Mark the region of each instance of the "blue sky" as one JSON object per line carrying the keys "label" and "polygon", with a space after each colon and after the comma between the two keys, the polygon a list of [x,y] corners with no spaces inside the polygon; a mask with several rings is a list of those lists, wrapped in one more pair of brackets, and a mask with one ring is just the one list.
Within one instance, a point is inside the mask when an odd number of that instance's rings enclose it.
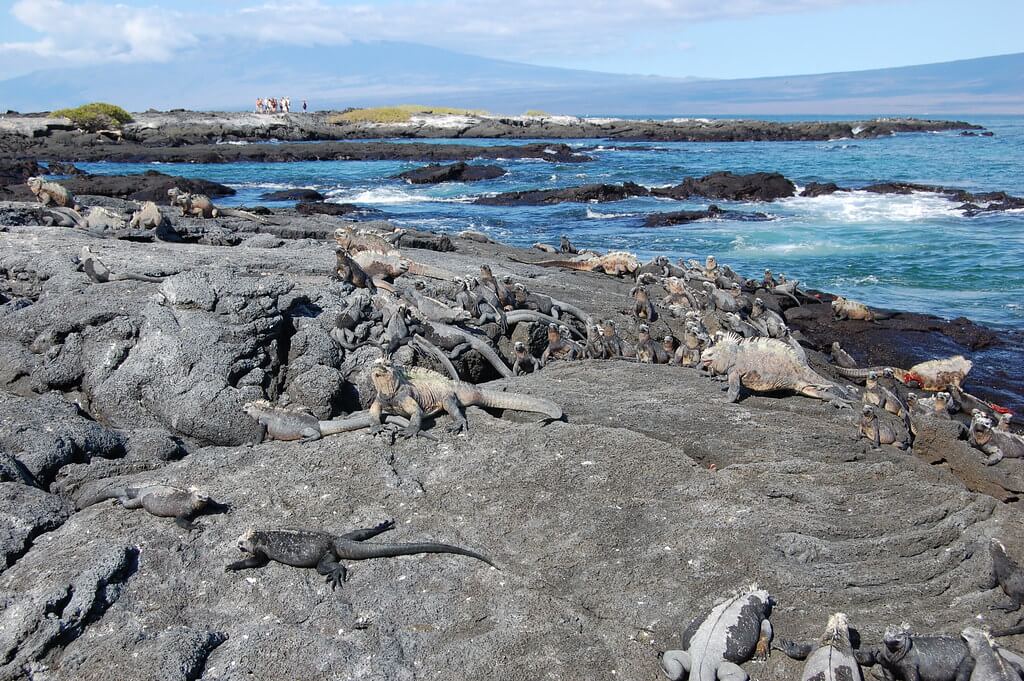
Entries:
{"label": "blue sky", "polygon": [[55,65],[172,60],[179,51],[194,48],[213,35],[286,44],[342,43],[354,40],[391,40],[420,43],[478,55],[544,65],[625,73],[731,78],[840,71],[935,62],[1024,51],[1024,0],[976,0],[968,6],[952,0],[551,0],[392,0],[352,2],[317,0],[0,0],[0,79]]}

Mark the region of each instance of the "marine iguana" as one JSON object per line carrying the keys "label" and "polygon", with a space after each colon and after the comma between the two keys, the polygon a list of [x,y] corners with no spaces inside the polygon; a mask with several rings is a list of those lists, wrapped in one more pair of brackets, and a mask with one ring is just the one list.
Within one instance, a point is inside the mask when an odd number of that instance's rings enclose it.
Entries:
{"label": "marine iguana", "polygon": [[546,366],[549,361],[553,359],[575,360],[580,358],[583,348],[577,343],[569,338],[568,328],[554,324],[549,324],[547,333],[548,344],[540,359],[541,366]]}
{"label": "marine iguana", "polygon": [[665,651],[661,659],[663,670],[670,681],[747,681],[748,675],[739,665],[752,659],[764,660],[770,655],[770,644],[773,633],[769,618],[774,603],[767,591],[754,585],[747,590],[718,602],[710,610],[694,619],[682,634],[682,649]]}
{"label": "marine iguana", "polygon": [[531,354],[522,341],[515,341],[513,349],[515,360],[512,367],[513,374],[517,376],[535,372],[540,368],[539,360]]}
{"label": "marine iguana", "polygon": [[727,312],[720,316],[720,321],[725,329],[745,338],[754,338],[768,335],[749,322],[741,318],[739,314],[732,312]]}
{"label": "marine iguana", "polygon": [[454,381],[438,373],[418,367],[404,368],[382,357],[375,361],[369,373],[377,394],[369,410],[376,422],[370,432],[374,434],[380,431],[384,413],[409,416],[410,422],[403,432],[404,437],[414,437],[422,428],[422,418],[445,410],[454,421],[447,429],[454,434],[469,429],[463,410],[469,406],[537,412],[555,420],[562,418],[563,413],[560,407],[548,400],[515,393],[489,390],[459,381]]}
{"label": "marine iguana", "polygon": [[628,356],[627,349],[623,340],[617,333],[614,321],[610,319],[601,322],[601,341],[605,348],[608,357],[611,358]]}
{"label": "marine iguana", "polygon": [[656,309],[650,298],[646,289],[642,286],[637,285],[631,290],[630,294],[634,299],[633,313],[638,319],[642,319],[650,323],[656,321],[658,317]]}
{"label": "marine iguana", "polygon": [[[368,411],[360,411],[343,418],[328,420],[320,420],[303,409],[276,406],[265,400],[254,400],[243,405],[243,411],[261,425],[260,442],[270,440],[311,442],[335,434],[371,428],[376,422]],[[389,416],[387,421],[403,427],[409,426],[408,420],[397,416]]]}
{"label": "marine iguana", "polygon": [[770,291],[778,284],[772,274],[772,270],[767,268],[764,271],[764,273],[761,284],[764,288]]}
{"label": "marine iguana", "polygon": [[788,640],[780,640],[777,644],[779,649],[792,659],[806,661],[801,679],[803,681],[861,681],[862,676],[858,661],[856,657],[857,653],[851,645],[848,618],[844,612],[831,615],[821,639],[815,643],[798,644]]}
{"label": "marine iguana", "polygon": [[[1004,544],[993,537],[990,541],[989,550],[992,562],[992,568],[991,579],[988,585],[991,588],[999,586],[1007,598],[1002,603],[992,606],[992,609],[1002,610],[1006,612],[1017,612],[1024,603],[1024,571],[1009,555]],[[1004,632],[994,633],[998,636],[1008,635]],[[1017,625],[1021,626],[1024,621],[1024,617]]]}
{"label": "marine iguana", "polygon": [[678,277],[672,276],[663,281],[663,285],[668,294],[661,301],[662,305],[666,306],[679,305],[695,309],[701,309],[693,293],[686,284],[684,280]]}
{"label": "marine iguana", "polygon": [[451,281],[457,277],[454,273],[417,262],[403,257],[396,253],[384,254],[368,250],[364,250],[351,254],[352,259],[356,262],[368,273],[372,276],[392,280],[407,273],[440,280]]}
{"label": "marine iguana", "polygon": [[892,445],[903,451],[909,447],[909,433],[904,429],[896,427],[895,423],[882,420],[872,405],[865,404],[862,409],[862,414],[858,424],[858,438],[863,437],[871,441],[874,449],[879,449],[882,444]]}
{"label": "marine iguana", "polygon": [[704,346],[706,339],[695,325],[688,323],[685,327],[684,333],[681,342],[674,355],[672,363],[682,366],[691,367],[696,366],[700,360],[700,356]]}
{"label": "marine iguana", "polygon": [[560,252],[568,254],[578,254],[578,250],[572,245],[567,235],[562,234],[560,238]]}
{"label": "marine iguana", "polygon": [[[975,666],[975,661],[967,644],[960,636],[940,635],[922,636],[912,634],[908,625],[892,626],[885,631],[882,645],[860,651],[857,660],[864,666],[876,664],[881,667],[887,681],[968,681]],[[1011,651],[999,647],[997,653],[1015,667],[1024,663],[1024,659]]]}
{"label": "marine iguana", "polygon": [[738,312],[740,308],[740,304],[735,297],[723,290],[718,288],[712,282],[704,282],[702,286],[707,297],[710,309],[725,312]]}
{"label": "marine iguana", "polygon": [[1020,681],[1020,671],[1012,665],[1000,654],[995,643],[988,633],[973,627],[967,627],[961,633],[961,637],[966,643],[971,656],[974,660],[974,666],[970,677],[971,681]]}
{"label": "marine iguana", "polygon": [[389,284],[373,277],[367,272],[342,249],[337,249],[336,254],[336,262],[334,278],[342,282],[347,283],[356,288],[365,288],[372,294],[376,294],[378,286],[393,292],[394,288]]}
{"label": "marine iguana", "polygon": [[784,295],[793,299],[797,306],[800,306],[800,302],[796,295],[798,294],[806,296],[806,294],[798,289],[799,281],[797,280],[787,281],[786,277],[784,273],[780,273],[778,283],[770,289],[770,292],[776,295]]}
{"label": "marine iguana", "polygon": [[269,224],[267,220],[253,213],[236,209],[220,208],[214,205],[208,196],[184,192],[175,187],[167,189],[170,205],[179,207],[182,217],[188,216],[206,219],[221,217],[238,217],[262,223]]}
{"label": "marine iguana", "polygon": [[116,499],[121,506],[127,509],[143,508],[152,515],[160,517],[173,517],[178,525],[190,531],[197,527],[192,521],[193,517],[205,511],[225,511],[228,507],[212,500],[209,495],[191,489],[187,490],[176,486],[163,484],[148,484],[139,486],[110,488],[91,497],[77,506],[82,509],[109,499]]}
{"label": "marine iguana", "polygon": [[94,283],[104,283],[121,280],[132,280],[150,283],[160,283],[167,277],[154,277],[130,273],[124,274],[116,274],[110,271],[94,252],[87,246],[82,247],[79,257],[79,262],[82,269]]}
{"label": "marine iguana", "polygon": [[636,361],[642,363],[667,364],[673,353],[667,353],[661,344],[658,343],[651,337],[649,327],[642,324],[638,330],[638,338],[636,346]]}
{"label": "marine iguana", "polygon": [[749,317],[749,323],[759,330],[761,334],[773,338],[781,339],[789,336],[789,329],[782,317],[773,310],[767,308],[763,299],[755,297]]}
{"label": "marine iguana", "polygon": [[160,211],[156,203],[152,201],[146,201],[139,210],[135,211],[130,219],[128,224],[129,228],[138,229],[157,229],[161,227],[165,224],[166,220]]}
{"label": "marine iguana", "polygon": [[623,252],[611,252],[604,255],[591,257],[579,260],[549,260],[533,262],[522,260],[509,255],[509,259],[517,262],[544,267],[561,267],[581,271],[600,272],[620,278],[625,275],[634,275],[640,269],[640,263],[634,254]]}
{"label": "marine iguana", "polygon": [[865,404],[877,406],[889,413],[902,419],[909,428],[909,413],[907,408],[895,393],[880,385],[877,374],[871,372],[867,377],[862,399]]}
{"label": "marine iguana", "polygon": [[836,296],[831,305],[835,321],[848,320],[875,321],[875,314],[864,304],[856,301],[848,300],[841,296]]}
{"label": "marine iguana", "polygon": [[734,402],[739,400],[741,386],[756,392],[769,392],[779,390],[788,390],[827,401],[838,407],[847,406],[843,389],[814,372],[787,343],[770,338],[743,339],[734,334],[725,334],[720,342],[705,349],[701,354],[701,365],[713,375],[727,375],[729,385],[727,401]]}
{"label": "marine iguana", "polygon": [[394,244],[388,241],[379,235],[365,232],[358,233],[350,227],[343,227],[335,230],[333,237],[339,246],[348,253],[352,254],[363,251],[369,251],[385,255],[400,255],[399,251]]}
{"label": "marine iguana", "polygon": [[539,242],[532,244],[531,247],[542,252],[553,254],[557,254],[559,251],[554,247],[548,244]]}
{"label": "marine iguana", "polygon": [[514,308],[515,304],[515,297],[512,289],[496,279],[493,274],[491,267],[485,263],[479,266],[480,276],[479,278],[480,284],[493,292],[497,300],[497,306],[502,309],[509,310]]}
{"label": "marine iguana", "polygon": [[991,419],[976,411],[972,419],[968,432],[968,439],[969,443],[987,455],[985,465],[994,465],[998,463],[1004,458],[1024,458],[1024,439],[1012,433],[999,431],[994,428]]}
{"label": "marine iguana", "polygon": [[840,345],[838,341],[834,341],[831,346],[831,354],[833,362],[839,367],[847,369],[857,369],[857,363]]}
{"label": "marine iguana", "polygon": [[297,529],[259,530],[251,529],[238,538],[238,548],[248,558],[228,564],[224,571],[235,571],[262,567],[272,561],[295,567],[315,569],[333,589],[348,580],[348,571],[340,562],[344,560],[354,561],[428,553],[448,553],[471,557],[496,567],[490,559],[474,551],[447,544],[428,542],[394,544],[390,543],[362,543],[394,528],[394,521],[390,520],[373,527],[336,535],[321,531]]}
{"label": "marine iguana", "polygon": [[29,177],[25,184],[43,207],[52,204],[59,207],[70,208],[76,211],[82,210],[74,196],[67,188],[57,183],[44,181],[41,177]]}
{"label": "marine iguana", "polygon": [[943,390],[948,386],[954,385],[959,388],[973,366],[972,362],[959,355],[947,358],[927,361],[915,365],[909,369],[903,369],[896,367],[878,366],[856,369],[848,369],[837,366],[833,367],[836,373],[845,377],[853,379],[865,379],[871,371],[880,374],[888,370],[894,374],[895,378],[905,385],[916,383],[926,390],[932,392]]}

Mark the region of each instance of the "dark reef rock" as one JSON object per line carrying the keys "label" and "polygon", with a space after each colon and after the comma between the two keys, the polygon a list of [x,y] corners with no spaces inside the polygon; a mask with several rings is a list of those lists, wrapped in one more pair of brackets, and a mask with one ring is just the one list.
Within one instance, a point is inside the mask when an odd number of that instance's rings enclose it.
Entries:
{"label": "dark reef rock", "polygon": [[167,189],[175,187],[182,191],[203,194],[213,198],[234,195],[236,190],[221,184],[205,180],[171,176],[151,170],[141,174],[123,175],[90,175],[73,177],[59,182],[77,195],[95,195],[122,198],[138,201],[152,201],[163,204],[168,203]]}
{"label": "dark reef rock", "polygon": [[263,193],[260,197],[261,200],[283,202],[289,201],[306,202],[322,202],[325,198],[321,193],[315,190],[306,188],[295,188]]}
{"label": "dark reef rock", "polygon": [[412,184],[431,184],[447,182],[472,182],[493,179],[505,175],[506,171],[501,167],[494,165],[470,165],[464,162],[459,162],[449,165],[441,165],[435,164],[401,173],[395,176],[395,179],[402,179]]}
{"label": "dark reef rock", "polygon": [[380,215],[382,212],[376,209],[357,206],[349,203],[334,203],[322,202],[303,202],[295,204],[295,210],[301,215],[314,215],[318,214],[332,216]]}
{"label": "dark reef rock", "polygon": [[809,182],[800,194],[801,197],[816,197],[831,194],[842,191],[847,191],[849,190],[838,186],[833,182],[825,183]]}
{"label": "dark reef rock", "polygon": [[655,196],[682,200],[695,196],[723,200],[746,201],[772,201],[779,198],[792,197],[795,193],[795,184],[780,174],[761,172],[742,175],[737,175],[727,171],[720,171],[698,178],[687,177],[677,186],[652,189],[651,194]]}
{"label": "dark reef rock", "polygon": [[638,196],[649,196],[650,190],[629,181],[621,185],[607,184],[590,184],[559,189],[518,191],[477,198],[474,203],[481,205],[502,206],[550,205],[566,202],[612,202]]}
{"label": "dark reef rock", "polygon": [[680,211],[661,213],[655,213],[647,216],[644,223],[644,227],[659,227],[685,224],[710,219],[717,219],[756,222],[772,220],[770,216],[762,212],[751,212],[724,210],[715,205],[710,205],[706,210]]}

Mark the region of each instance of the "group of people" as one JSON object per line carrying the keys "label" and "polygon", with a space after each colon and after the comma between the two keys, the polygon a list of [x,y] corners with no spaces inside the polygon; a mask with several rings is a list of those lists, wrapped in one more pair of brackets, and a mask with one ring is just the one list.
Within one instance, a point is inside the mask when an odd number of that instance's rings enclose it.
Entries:
{"label": "group of people", "polygon": [[[255,113],[290,113],[291,109],[290,97],[271,98],[257,98],[256,101]],[[305,99],[302,102],[302,112],[307,113],[307,103]]]}

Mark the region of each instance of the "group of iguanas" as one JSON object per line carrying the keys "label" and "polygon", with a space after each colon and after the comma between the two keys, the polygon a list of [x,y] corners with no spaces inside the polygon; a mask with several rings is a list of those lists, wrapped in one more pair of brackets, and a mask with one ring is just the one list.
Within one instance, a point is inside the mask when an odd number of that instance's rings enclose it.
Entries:
{"label": "group of iguanas", "polygon": [[[863,402],[857,433],[877,445],[910,446],[915,417],[948,418],[953,411],[974,410],[967,437],[994,463],[1004,457],[1024,456],[1024,441],[1009,431],[1009,417],[960,389],[972,365],[961,357],[923,363],[907,370],[894,367],[860,368],[835,344],[831,372],[848,379],[866,381],[863,390],[838,384],[816,372],[777,308],[779,298],[799,304],[812,298],[795,282],[766,270],[761,280],[746,280],[710,255],[703,264],[657,258],[643,265],[633,254],[578,252],[564,236],[558,250],[568,257],[529,264],[633,277],[631,313],[638,323],[636,343],[621,338],[612,319],[596,320],[572,304],[533,291],[510,277],[498,279],[487,264],[475,276],[463,276],[407,258],[399,249],[404,232],[385,234],[343,228],[336,232],[335,280],[348,292],[348,304],[330,334],[346,353],[368,345],[380,348],[382,356],[368,367],[375,395],[365,411],[323,421],[302,409],[253,400],[243,407],[267,439],[308,441],[364,428],[377,435],[389,424],[399,426],[403,437],[425,436],[424,418],[444,412],[451,418],[450,433],[467,430],[467,406],[536,412],[553,421],[563,418],[562,408],[548,400],[523,394],[486,389],[461,380],[452,361],[472,348],[504,377],[533,372],[556,360],[611,359],[695,367],[728,383],[727,401],[737,402],[743,392],[791,391],[842,406]],[[959,637],[919,637],[904,629],[892,629],[877,648],[852,648],[846,615],[835,614],[818,644],[779,643],[786,655],[807,661],[804,679],[853,681],[861,678],[861,665],[879,665],[889,678],[923,681],[1008,681],[1024,671],[1024,659],[996,645],[986,633],[968,627]],[[753,588],[717,604],[683,632],[683,649],[665,652],[661,663],[669,679],[742,681],[748,677],[739,664],[769,655],[773,633],[769,618],[772,602],[766,590]],[[365,542],[395,527],[392,521],[339,535],[304,529],[249,530],[237,540],[244,558],[225,567],[228,571],[260,567],[271,561],[302,568],[315,568],[333,588],[348,578],[342,561],[425,553],[454,553],[494,564],[477,552],[441,543],[382,544]],[[112,498],[128,509],[142,508],[192,530],[194,516],[228,509],[199,491],[162,483],[106,490],[82,503],[81,508]],[[522,321],[546,325],[548,346],[538,358],[521,341],[512,344],[511,368],[499,354],[494,341]],[[1002,547],[992,544],[996,580],[1018,608],[1024,595],[1024,577]],[[63,187],[34,178],[28,184],[45,208],[52,204],[82,217],[73,196]],[[208,218],[228,214],[203,196],[171,190],[168,198],[185,215]],[[159,278],[114,274],[86,247],[79,258],[84,271],[97,283],[126,278],[158,282]],[[831,304],[837,320],[873,321],[875,313],[862,304],[837,297]],[[449,375],[397,362],[393,354],[405,345],[437,364]],[[663,316],[659,308],[682,321],[682,333],[654,338],[650,328]],[[131,218],[132,227],[152,228],[163,218],[156,204],[146,204]],[[914,383],[935,396],[921,399],[905,389]],[[661,285],[667,294],[656,301],[650,286]],[[429,288],[424,278],[440,283]]]}
{"label": "group of iguanas", "polygon": [[[997,643],[996,638],[1024,633],[1024,619],[1012,628],[991,632],[969,625],[957,635],[943,634],[922,635],[912,632],[908,624],[887,627],[879,644],[866,646],[859,640],[853,643],[848,615],[842,612],[831,615],[822,635],[817,641],[800,642],[784,639],[774,640],[774,631],[769,619],[775,602],[768,591],[753,585],[716,602],[710,609],[694,618],[681,635],[682,649],[664,651],[660,659],[663,670],[670,681],[745,681],[750,677],[740,665],[753,660],[766,661],[773,648],[793,659],[805,662],[801,681],[863,681],[862,667],[873,667],[881,671],[876,676],[887,681],[1020,681],[1024,676],[1024,656]],[[1018,611],[1024,601],[1024,570],[1009,557],[1004,546],[992,538],[989,548],[993,568],[987,588],[1000,587],[1008,601],[991,609]]]}
{"label": "group of iguanas", "polygon": [[[101,206],[85,208],[68,188],[56,182],[49,182],[40,177],[29,177],[26,184],[41,206],[43,225],[74,228],[99,236],[113,235],[119,238],[146,238],[167,225],[169,221],[154,201],[143,201],[130,216]],[[181,217],[210,218],[232,216],[260,222],[267,222],[264,218],[247,211],[217,207],[206,195],[185,192],[173,187],[167,190],[168,202],[171,206],[179,208]]]}

